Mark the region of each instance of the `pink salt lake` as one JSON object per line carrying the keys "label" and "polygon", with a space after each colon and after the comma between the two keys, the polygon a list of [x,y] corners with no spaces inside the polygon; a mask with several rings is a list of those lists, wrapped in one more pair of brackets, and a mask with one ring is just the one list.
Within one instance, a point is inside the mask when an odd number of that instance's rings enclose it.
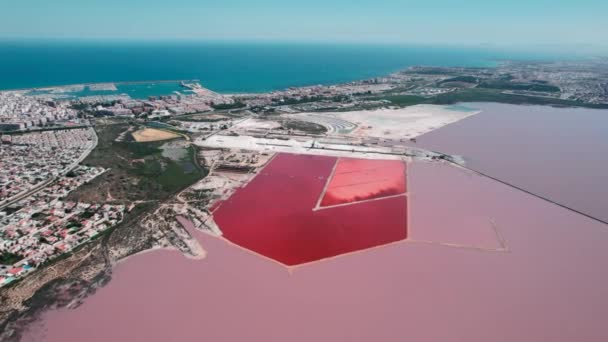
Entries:
{"label": "pink salt lake", "polygon": [[289,272],[282,266],[219,239],[200,233],[195,234],[208,255],[202,260],[187,259],[177,252],[163,251],[138,255],[116,266],[111,282],[91,296],[77,309],[49,311],[28,331],[25,341],[269,341],[607,341],[608,331],[603,319],[608,315],[608,273],[604,271],[604,262],[608,257],[608,227],[488,179],[447,165],[414,163],[408,166],[410,215],[408,240],[298,267]]}
{"label": "pink salt lake", "polygon": [[[608,313],[608,274],[604,271],[603,262],[608,256],[608,232],[607,227],[491,181],[448,166],[413,164],[410,170],[412,239],[437,240],[433,242],[403,242],[302,266],[289,273],[284,267],[220,240],[200,233],[198,237],[208,254],[205,260],[190,260],[176,252],[164,251],[138,255],[116,267],[112,281],[74,310],[65,309],[48,312],[23,340],[68,341],[312,341],[571,341],[606,341],[608,330],[603,319]],[[488,251],[463,246],[492,247],[490,217],[504,238],[508,251]],[[464,236],[441,231],[456,230],[463,222],[470,223]],[[445,246],[440,242],[453,242],[464,247]]]}

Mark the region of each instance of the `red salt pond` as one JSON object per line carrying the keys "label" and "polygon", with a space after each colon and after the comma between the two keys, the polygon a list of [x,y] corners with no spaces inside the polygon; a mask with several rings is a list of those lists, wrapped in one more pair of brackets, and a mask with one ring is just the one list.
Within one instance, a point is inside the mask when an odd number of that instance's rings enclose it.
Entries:
{"label": "red salt pond", "polygon": [[[299,267],[289,273],[280,265],[252,254],[223,240],[200,234],[199,238],[207,253],[205,260],[190,260],[171,250],[137,255],[116,267],[111,281],[74,310],[65,309],[47,312],[25,337],[23,341],[105,341],[351,341],[431,341],[510,342],[514,341],[603,342],[608,340],[605,318],[608,314],[608,274],[604,270],[604,261],[608,259],[608,230],[605,226],[500,184],[449,166],[413,163],[408,166],[409,178],[411,240]],[[491,235],[484,235],[490,220],[495,222],[507,246],[507,251],[492,251],[441,244],[443,239],[462,245],[493,247]],[[471,226],[462,229],[463,221]]]}
{"label": "red salt pond", "polygon": [[339,158],[336,164],[335,170],[320,204],[323,207],[374,199],[401,194],[405,193],[406,189],[405,163],[397,160],[371,160],[347,158]]}
{"label": "red salt pond", "polygon": [[452,154],[464,155],[469,167],[485,173],[584,212],[608,221],[608,117],[608,110],[576,108],[556,108],[545,106],[527,106],[490,103],[470,103],[465,106],[481,109],[481,113],[431,132],[417,138],[417,146]]}
{"label": "red salt pond", "polygon": [[[407,200],[405,196],[395,197],[343,206],[314,210],[336,162],[336,157],[285,154],[278,154],[255,178],[244,187],[239,189],[214,212],[214,219],[227,239],[243,247],[287,265],[296,265],[401,240],[406,238],[407,212]],[[404,188],[405,177],[404,173],[405,165],[401,162],[375,162],[347,160],[341,170],[362,168],[395,166],[396,170],[388,174],[402,179],[389,181]],[[362,185],[364,192],[380,193],[369,186]],[[373,187],[383,190],[388,182],[383,181]],[[359,172],[353,179],[365,179],[365,173]],[[377,178],[377,171],[372,170],[371,175]],[[337,181],[342,181],[349,177],[340,176]]]}

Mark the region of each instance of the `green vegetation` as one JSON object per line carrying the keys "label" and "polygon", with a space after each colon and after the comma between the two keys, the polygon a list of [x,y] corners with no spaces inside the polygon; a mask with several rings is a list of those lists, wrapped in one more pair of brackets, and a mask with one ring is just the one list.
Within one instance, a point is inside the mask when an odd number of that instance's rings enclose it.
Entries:
{"label": "green vegetation", "polygon": [[86,211],[84,212],[79,215],[80,217],[80,218],[84,219],[88,219],[94,216],[95,214],[95,212],[90,211]]}
{"label": "green vegetation", "polygon": [[231,117],[226,117],[222,116],[218,117],[209,117],[211,113],[204,114],[200,113],[202,114],[196,114],[186,115],[180,116],[174,119],[175,120],[187,122],[214,122],[223,121],[229,119],[231,119]]}
{"label": "green vegetation", "polygon": [[436,104],[453,104],[459,102],[495,102],[513,104],[523,104],[546,105],[560,106],[600,108],[607,108],[608,106],[588,104],[580,102],[566,100],[562,100],[557,98],[528,96],[509,94],[505,94],[500,91],[489,89],[473,88],[475,89],[464,89],[460,91],[442,94],[430,99],[427,103]]}
{"label": "green vegetation", "polygon": [[193,147],[189,147],[189,152],[187,156],[179,162],[170,162],[162,173],[157,177],[157,181],[168,191],[173,191],[175,192],[183,189],[189,186],[205,176],[207,172],[201,169],[194,160],[195,150]]}
{"label": "green vegetation", "polygon": [[[146,179],[140,181],[158,183],[163,185],[167,191],[171,192],[180,186],[174,186],[173,182],[181,183],[183,177],[188,174],[191,174],[195,163],[190,159],[191,154],[187,154],[187,157],[177,162],[162,156],[162,151],[160,147],[165,142],[152,142],[148,143],[126,144],[125,148],[130,151],[133,158],[138,158],[132,164],[131,172]],[[191,147],[183,147],[188,149]]]}
{"label": "green vegetation", "polygon": [[311,122],[296,120],[288,120],[283,122],[282,126],[288,129],[298,130],[313,134],[321,134],[326,132],[327,130],[325,127],[319,124]]}
{"label": "green vegetation", "polygon": [[241,102],[235,102],[231,104],[220,103],[222,104],[212,104],[211,107],[217,110],[223,110],[236,109],[245,108],[246,106],[247,105]]}
{"label": "green vegetation", "polygon": [[480,88],[496,89],[507,90],[523,90],[527,91],[550,92],[558,92],[560,91],[559,87],[554,86],[545,84],[531,83],[516,83],[507,81],[497,80],[495,81],[485,81],[479,84]]}
{"label": "green vegetation", "polygon": [[160,141],[155,142],[141,142],[137,143],[133,142],[117,142],[115,146],[123,151],[120,152],[125,152],[129,153],[131,158],[144,158],[148,156],[156,154],[161,152],[159,147],[166,142]]}
{"label": "green vegetation", "polygon": [[32,218],[30,219],[36,220],[45,218],[48,216],[45,213],[41,212],[37,212],[29,216]]}
{"label": "green vegetation", "polygon": [[24,257],[18,254],[16,254],[8,252],[4,252],[0,254],[0,264],[7,265],[11,265],[23,259]]}
{"label": "green vegetation", "polygon": [[71,228],[82,228],[83,225],[79,222],[75,221],[70,221],[66,226],[66,228],[70,229]]}
{"label": "green vegetation", "polygon": [[512,104],[522,104],[545,105],[572,107],[603,108],[608,108],[608,105],[592,104],[549,97],[543,97],[508,94],[504,94],[501,90],[480,88],[470,88],[442,94],[427,98],[418,96],[406,95],[386,95],[366,99],[373,100],[388,100],[394,105],[403,107],[420,104],[432,104],[443,105],[454,104],[460,102],[494,102]]}
{"label": "green vegetation", "polygon": [[477,83],[478,81],[478,79],[476,77],[472,76],[459,76],[451,78],[442,81],[438,83],[441,84],[451,82],[458,82],[473,83]]}
{"label": "green vegetation", "polygon": [[210,198],[210,194],[214,191],[210,189],[200,189],[202,190],[189,189],[188,191],[182,194],[182,197],[184,197],[189,201],[202,201],[206,203],[208,203]]}
{"label": "green vegetation", "polygon": [[[103,167],[110,170],[89,183],[82,186],[68,196],[68,200],[88,202],[105,202],[110,195],[115,202],[128,203],[136,201],[162,200],[190,185],[205,175],[207,171],[197,165],[194,147],[184,144],[184,157],[178,160],[173,160],[163,155],[163,150],[159,147],[168,142],[146,142],[114,141],[117,137],[131,126],[127,123],[117,124],[97,127],[99,142],[97,148],[85,159],[84,164]],[[183,139],[171,141],[178,142]]]}
{"label": "green vegetation", "polygon": [[501,74],[499,77],[499,79],[506,81],[509,81],[514,79],[515,77],[513,75],[506,73],[508,74]]}
{"label": "green vegetation", "polygon": [[185,157],[178,161],[175,161],[162,156],[162,151],[159,147],[165,142],[153,142],[149,143],[125,143],[124,147],[132,153],[132,157],[141,160],[133,163],[131,172],[141,177],[139,187],[154,188],[159,191],[167,193],[174,193],[188,186],[204,176],[205,172],[198,167],[195,160],[195,154],[193,146],[184,147],[188,152]]}

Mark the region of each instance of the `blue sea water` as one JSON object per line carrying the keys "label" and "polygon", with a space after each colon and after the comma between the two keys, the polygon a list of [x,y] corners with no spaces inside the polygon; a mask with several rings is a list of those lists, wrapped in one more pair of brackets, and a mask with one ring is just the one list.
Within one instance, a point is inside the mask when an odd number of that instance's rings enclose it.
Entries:
{"label": "blue sea water", "polygon": [[227,93],[240,92],[262,92],[296,86],[337,83],[380,76],[415,65],[452,66],[491,66],[501,59],[544,59],[550,56],[509,52],[480,48],[430,47],[426,46],[368,45],[252,42],[218,42],[74,41],[40,40],[10,41],[0,41],[0,89],[13,89],[84,83],[130,81],[199,79],[204,86],[215,91]]}
{"label": "blue sea water", "polygon": [[[184,94],[186,95],[194,93],[192,91],[182,86],[181,82],[173,81],[151,81],[153,82],[135,83],[115,83],[116,90],[91,90],[89,86],[84,86],[82,90],[68,90],[61,92],[54,92],[50,89],[37,89],[27,92],[26,95],[39,95],[44,94],[57,99],[66,99],[70,100],[90,96],[125,95],[137,99],[146,99],[152,96],[159,96],[175,94]],[[192,82],[190,79],[186,81]]]}

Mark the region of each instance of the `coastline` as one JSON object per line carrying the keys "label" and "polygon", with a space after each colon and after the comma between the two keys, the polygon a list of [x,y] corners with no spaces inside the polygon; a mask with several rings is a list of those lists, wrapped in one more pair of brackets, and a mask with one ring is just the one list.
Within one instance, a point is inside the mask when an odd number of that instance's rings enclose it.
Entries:
{"label": "coastline", "polygon": [[[113,80],[133,81],[199,79],[211,88],[225,94],[267,92],[294,86],[302,87],[318,84],[328,85],[381,76],[416,65],[495,67],[497,59],[506,59],[520,54],[470,47],[398,45],[340,44],[297,44],[253,42],[222,42],[218,44],[203,42],[168,45],[162,42],[143,44],[136,41],[128,44],[104,42],[93,45],[86,42],[74,42],[67,45],[56,42],[5,44],[0,39],[0,74],[4,74],[0,90],[11,90],[66,86],[75,84],[104,83]],[[43,51],[49,63],[40,64],[37,56]],[[239,79],[237,84],[230,80]],[[131,64],[125,61],[138,61]]]}
{"label": "coastline", "polygon": [[201,82],[197,79],[182,79],[170,80],[145,80],[123,81],[113,82],[115,81],[88,82],[84,83],[66,84],[52,85],[36,87],[24,88],[18,88],[0,89],[0,93],[7,92],[36,91],[39,90],[56,89],[72,87],[89,86],[103,84],[126,85],[154,84],[161,83],[196,82]]}

